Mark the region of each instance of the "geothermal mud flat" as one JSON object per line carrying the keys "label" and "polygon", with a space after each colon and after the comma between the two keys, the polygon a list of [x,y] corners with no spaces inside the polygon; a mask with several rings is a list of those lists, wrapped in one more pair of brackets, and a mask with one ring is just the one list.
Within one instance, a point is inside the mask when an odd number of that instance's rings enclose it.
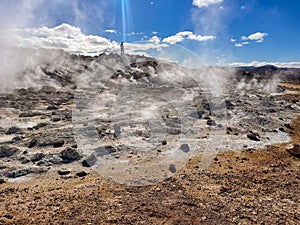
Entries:
{"label": "geothermal mud flat", "polygon": [[[210,164],[216,162],[218,152],[222,150],[247,150],[262,149],[269,145],[290,141],[289,134],[296,129],[289,123],[299,115],[300,107],[299,100],[281,97],[288,95],[297,96],[299,90],[290,88],[281,83],[299,83],[300,71],[279,69],[273,67],[232,69],[228,68],[205,68],[195,69],[182,67],[172,63],[141,56],[100,55],[99,57],[88,57],[69,55],[63,52],[44,50],[30,50],[30,57],[38,57],[47,54],[50,58],[44,61],[31,59],[29,64],[14,74],[11,87],[7,84],[0,95],[0,175],[3,186],[15,181],[37,180],[46,177],[63,180],[74,179],[81,179],[89,174],[99,174],[115,182],[131,186],[154,185],[185,170],[186,164],[200,157],[196,164],[198,171],[205,171]],[[27,55],[29,50],[24,50]]]}

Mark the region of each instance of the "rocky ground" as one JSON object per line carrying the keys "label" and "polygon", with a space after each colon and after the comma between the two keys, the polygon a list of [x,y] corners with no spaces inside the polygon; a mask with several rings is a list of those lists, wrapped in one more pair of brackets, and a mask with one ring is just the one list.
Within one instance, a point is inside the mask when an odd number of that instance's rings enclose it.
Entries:
{"label": "rocky ground", "polygon": [[[299,162],[300,127],[299,108],[300,74],[298,70],[279,69],[274,67],[229,69],[216,68],[209,71],[183,68],[174,64],[145,57],[133,56],[102,55],[95,58],[65,55],[59,58],[55,52],[50,61],[38,62],[24,72],[36,83],[0,93],[0,212],[0,223],[7,224],[298,224],[300,220],[299,205],[299,189],[300,177]],[[209,73],[216,75],[229,74],[219,80],[218,85],[206,78]],[[214,88],[221,88],[221,94],[214,93]],[[38,51],[35,55],[45,54]]]}

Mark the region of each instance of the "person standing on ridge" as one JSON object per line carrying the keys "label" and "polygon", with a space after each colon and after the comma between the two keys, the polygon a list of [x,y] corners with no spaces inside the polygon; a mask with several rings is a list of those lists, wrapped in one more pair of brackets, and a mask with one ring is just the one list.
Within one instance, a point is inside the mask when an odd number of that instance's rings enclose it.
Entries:
{"label": "person standing on ridge", "polygon": [[122,41],[120,45],[121,51],[121,55],[124,55],[124,42]]}

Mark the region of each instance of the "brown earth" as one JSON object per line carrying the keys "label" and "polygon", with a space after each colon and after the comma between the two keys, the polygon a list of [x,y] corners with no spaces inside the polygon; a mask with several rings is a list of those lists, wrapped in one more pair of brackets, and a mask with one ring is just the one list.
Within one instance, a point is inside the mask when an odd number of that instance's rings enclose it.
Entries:
{"label": "brown earth", "polygon": [[[0,186],[0,224],[118,224],[234,224],[300,224],[300,159],[286,151],[287,146],[292,143],[300,144],[300,116],[291,123],[290,135],[291,142],[270,146],[262,150],[220,151],[213,163],[204,171],[199,171],[198,167],[201,157],[195,157],[180,171],[173,177],[152,186],[140,187],[124,186],[105,179],[96,174],[90,174],[83,178],[58,179],[54,174],[42,175],[33,180],[16,183],[5,183]],[[300,95],[293,95],[291,101],[300,101]],[[289,98],[288,94],[285,98]]]}

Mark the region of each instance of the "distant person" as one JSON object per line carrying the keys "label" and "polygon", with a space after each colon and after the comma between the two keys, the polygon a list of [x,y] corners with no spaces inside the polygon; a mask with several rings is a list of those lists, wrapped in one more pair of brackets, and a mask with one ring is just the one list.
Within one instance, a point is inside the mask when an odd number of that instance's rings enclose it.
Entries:
{"label": "distant person", "polygon": [[124,42],[121,42],[120,46],[121,50],[121,55],[124,55]]}

